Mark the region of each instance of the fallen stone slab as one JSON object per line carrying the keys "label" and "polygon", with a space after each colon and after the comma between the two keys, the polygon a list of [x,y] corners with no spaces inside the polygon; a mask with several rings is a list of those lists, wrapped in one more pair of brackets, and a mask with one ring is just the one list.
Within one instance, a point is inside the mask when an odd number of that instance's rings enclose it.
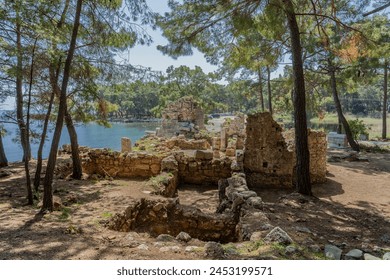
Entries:
{"label": "fallen stone slab", "polygon": [[367,253],[365,253],[364,256],[364,260],[381,260],[381,259],[377,257]]}
{"label": "fallen stone slab", "polygon": [[358,249],[353,249],[349,251],[345,256],[345,260],[361,260],[363,257],[363,251],[362,251]]}
{"label": "fallen stone slab", "polygon": [[325,256],[329,259],[335,260],[339,260],[341,259],[342,251],[341,249],[333,245],[329,244],[326,244],[324,250]]}

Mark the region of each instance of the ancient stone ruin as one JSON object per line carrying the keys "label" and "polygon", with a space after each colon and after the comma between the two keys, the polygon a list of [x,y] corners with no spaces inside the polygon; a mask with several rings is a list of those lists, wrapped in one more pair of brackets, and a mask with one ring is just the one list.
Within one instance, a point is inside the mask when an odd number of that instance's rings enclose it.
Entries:
{"label": "ancient stone ruin", "polygon": [[175,102],[169,104],[166,109],[163,110],[162,115],[162,121],[161,128],[157,132],[157,136],[162,137],[170,137],[180,135],[184,135],[187,137],[191,137],[199,131],[205,128],[204,123],[204,112],[196,101],[191,97],[187,96],[179,99]]}
{"label": "ancient stone ruin", "polygon": [[[263,227],[267,220],[262,212],[262,201],[255,191],[261,188],[291,188],[294,184],[294,169],[296,163],[294,149],[294,131],[284,132],[281,126],[273,120],[269,113],[258,113],[247,117],[239,115],[223,124],[220,133],[208,139],[188,139],[189,134],[195,131],[184,129],[183,123],[191,122],[194,129],[203,128],[203,113],[191,99],[184,98],[169,106],[163,113],[166,127],[162,129],[164,135],[180,135],[169,138],[154,136],[148,136],[142,140],[144,144],[136,144],[139,150],[128,148],[128,142],[124,140],[124,152],[115,152],[104,149],[91,149],[83,154],[83,167],[85,173],[124,178],[148,178],[159,176],[163,180],[154,193],[160,196],[136,201],[126,209],[125,213],[117,213],[108,224],[111,229],[123,231],[146,231],[156,236],[163,233],[175,235],[183,231],[198,239],[226,242],[250,239],[251,235]],[[204,214],[198,209],[180,204],[177,197],[181,184],[191,184],[195,189],[198,184],[214,185],[219,192],[219,204],[215,214]],[[309,131],[310,170],[312,182],[324,182],[326,178],[326,135],[322,132]]]}
{"label": "ancient stone ruin", "polygon": [[[246,127],[246,136],[244,156],[244,170],[250,187],[292,187],[294,183],[294,169],[296,162],[295,157],[294,130],[284,133],[280,125],[274,121],[269,113],[258,113],[253,115],[248,116]],[[325,132],[309,131],[308,136],[310,159],[310,173],[312,182],[317,183],[324,182],[326,178],[326,151],[327,147],[326,136]]]}

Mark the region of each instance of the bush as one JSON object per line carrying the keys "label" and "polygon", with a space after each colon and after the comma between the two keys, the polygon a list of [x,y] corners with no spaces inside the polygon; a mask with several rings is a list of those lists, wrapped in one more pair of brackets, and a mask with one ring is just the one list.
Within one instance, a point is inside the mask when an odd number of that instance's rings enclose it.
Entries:
{"label": "bush", "polygon": [[356,140],[358,140],[360,135],[366,135],[368,140],[368,134],[369,135],[368,131],[369,129],[367,125],[365,124],[364,124],[363,120],[356,119],[354,120],[350,120],[348,121],[352,134],[353,138]]}

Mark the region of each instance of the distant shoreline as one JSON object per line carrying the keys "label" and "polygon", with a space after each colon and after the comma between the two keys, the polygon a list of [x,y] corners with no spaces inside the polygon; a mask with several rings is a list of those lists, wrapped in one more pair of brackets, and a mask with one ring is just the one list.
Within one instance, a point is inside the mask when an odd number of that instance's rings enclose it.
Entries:
{"label": "distant shoreline", "polygon": [[111,123],[131,123],[148,122],[160,122],[163,120],[160,118],[150,118],[146,119],[130,118],[108,118],[107,121]]}

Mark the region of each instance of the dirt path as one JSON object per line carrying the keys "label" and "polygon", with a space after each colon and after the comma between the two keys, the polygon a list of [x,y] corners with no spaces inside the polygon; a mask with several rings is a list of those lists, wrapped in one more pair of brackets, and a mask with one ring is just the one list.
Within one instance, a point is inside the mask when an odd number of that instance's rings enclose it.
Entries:
{"label": "dirt path", "polygon": [[[64,206],[61,210],[42,216],[38,215],[39,207],[22,206],[25,201],[25,191],[23,179],[23,169],[20,163],[1,170],[11,174],[0,179],[0,259],[200,259],[205,257],[202,248],[206,242],[193,240],[188,243],[161,242],[145,233],[126,233],[111,231],[104,226],[114,213],[121,212],[135,199],[149,197],[152,189],[146,181],[128,180],[85,180],[77,181],[73,180],[57,179],[54,185],[56,197],[60,197]],[[263,190],[258,192],[265,202],[264,211],[270,221],[271,226],[279,226],[286,230],[298,244],[314,244],[321,248],[327,243],[341,244],[346,248],[365,248],[369,250],[390,250],[390,154],[366,154],[370,162],[347,162],[329,163],[328,168],[328,181],[324,184],[313,186],[313,194],[319,198],[303,202],[293,196],[280,197],[289,193],[284,190]],[[183,186],[178,193],[181,204],[193,205],[207,212],[213,212],[217,202],[217,190],[213,187],[206,188]]]}

